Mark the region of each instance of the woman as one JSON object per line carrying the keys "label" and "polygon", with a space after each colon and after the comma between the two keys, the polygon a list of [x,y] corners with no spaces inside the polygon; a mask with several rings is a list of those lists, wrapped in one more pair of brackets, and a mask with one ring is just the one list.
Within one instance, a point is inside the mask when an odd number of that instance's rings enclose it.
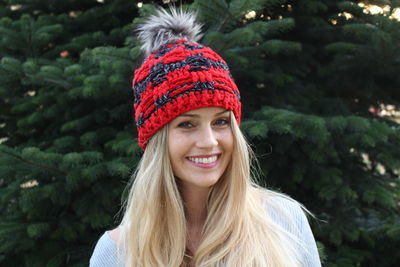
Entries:
{"label": "woman", "polygon": [[118,228],[104,233],[97,244],[90,261],[91,267],[110,266],[262,266],[320,266],[316,244],[301,205],[284,195],[257,187],[250,179],[252,153],[239,128],[241,107],[239,92],[223,59],[209,48],[196,43],[200,33],[200,26],[195,24],[195,15],[172,9],[170,13],[160,10],[139,28],[139,37],[147,54],[147,58],[139,69],[135,71],[134,84],[136,124],[138,128],[139,144],[144,153],[134,177],[122,222]]}

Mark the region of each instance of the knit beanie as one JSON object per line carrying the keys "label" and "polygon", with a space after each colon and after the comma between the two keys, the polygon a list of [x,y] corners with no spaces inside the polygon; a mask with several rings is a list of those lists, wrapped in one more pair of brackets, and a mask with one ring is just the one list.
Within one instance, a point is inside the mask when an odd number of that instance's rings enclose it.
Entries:
{"label": "knit beanie", "polygon": [[135,119],[138,130],[138,144],[144,151],[150,138],[166,124],[180,115],[189,111],[206,107],[219,107],[233,111],[236,121],[240,124],[241,109],[240,96],[238,89],[230,73],[226,62],[210,48],[196,42],[200,37],[201,26],[195,22],[195,14],[171,8],[170,13],[163,9],[158,9],[157,13],[149,18],[146,22],[138,27],[138,37],[146,54],[146,58],[142,65],[134,73],[133,83]]}

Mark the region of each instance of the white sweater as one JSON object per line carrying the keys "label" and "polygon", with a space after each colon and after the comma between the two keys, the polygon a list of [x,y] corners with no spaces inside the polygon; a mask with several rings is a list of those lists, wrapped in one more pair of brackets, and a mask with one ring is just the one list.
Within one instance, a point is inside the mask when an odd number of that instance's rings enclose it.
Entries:
{"label": "white sweater", "polygon": [[[318,252],[315,241],[307,219],[303,211],[297,202],[291,200],[280,196],[274,196],[269,198],[270,200],[270,204],[266,204],[266,209],[274,221],[276,223],[295,236],[306,246],[305,249],[300,249],[302,257],[302,267],[317,267],[321,266]],[[124,267],[123,263],[117,258],[117,250],[116,243],[109,235],[107,230],[100,238],[97,243],[90,259],[90,267]],[[292,220],[296,223],[294,225],[287,223],[287,215],[290,215]],[[285,215],[278,213],[281,209],[285,210]],[[277,205],[280,205],[279,209],[276,209]]]}

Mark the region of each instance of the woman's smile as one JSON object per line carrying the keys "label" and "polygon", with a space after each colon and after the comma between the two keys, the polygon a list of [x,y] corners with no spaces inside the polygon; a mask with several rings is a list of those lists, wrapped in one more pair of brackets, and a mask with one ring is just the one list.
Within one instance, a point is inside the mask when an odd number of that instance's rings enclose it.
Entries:
{"label": "woman's smile", "polygon": [[191,156],[187,157],[188,161],[196,167],[203,168],[211,168],[216,167],[219,162],[219,158],[220,160],[221,153],[213,153],[215,154],[205,155]]}

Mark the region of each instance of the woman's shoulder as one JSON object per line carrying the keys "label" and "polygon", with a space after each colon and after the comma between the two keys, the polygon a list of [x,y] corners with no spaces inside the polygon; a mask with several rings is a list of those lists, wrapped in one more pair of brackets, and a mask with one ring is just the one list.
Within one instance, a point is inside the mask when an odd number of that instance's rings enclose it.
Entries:
{"label": "woman's shoulder", "polygon": [[117,253],[117,244],[119,232],[118,228],[110,231],[104,232],[102,236],[98,240],[90,259],[90,267],[103,267],[122,266],[118,258]]}
{"label": "woman's shoulder", "polygon": [[299,250],[302,251],[302,258],[303,266],[321,266],[319,255],[315,240],[306,215],[307,213],[311,214],[304,206],[292,198],[284,194],[267,190],[264,195],[264,207],[267,213],[274,222],[292,235],[293,235],[299,244]]}
{"label": "woman's shoulder", "polygon": [[264,206],[269,215],[276,219],[290,219],[299,222],[303,220],[307,220],[306,216],[304,211],[306,210],[302,204],[290,197],[284,194],[268,190],[265,190],[264,194]]}
{"label": "woman's shoulder", "polygon": [[276,224],[281,227],[286,231],[290,233],[299,238],[304,239],[303,234],[306,232],[310,232],[310,227],[307,216],[306,216],[308,212],[303,205],[294,199],[284,194],[268,190],[265,191],[264,198],[263,206],[269,218]]}

